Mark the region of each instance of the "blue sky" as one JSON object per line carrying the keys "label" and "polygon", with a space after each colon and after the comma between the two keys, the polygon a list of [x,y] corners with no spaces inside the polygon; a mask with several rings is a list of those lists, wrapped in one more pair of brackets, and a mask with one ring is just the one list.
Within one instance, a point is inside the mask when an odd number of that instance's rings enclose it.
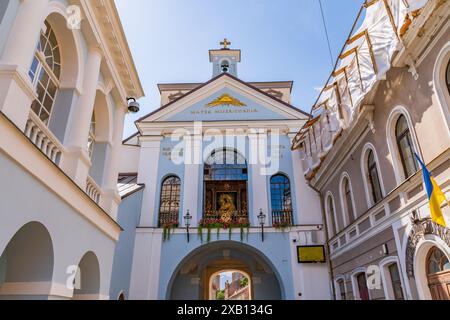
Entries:
{"label": "blue sky", "polygon": [[[294,80],[294,85],[292,101],[293,105],[308,112],[318,95],[317,88],[323,86],[331,71],[331,64],[320,12],[319,0],[153,0],[116,0],[119,12],[146,96],[140,100],[141,110],[138,115],[127,115],[124,136],[128,136],[136,131],[134,120],[159,107],[160,99],[157,87],[157,83],[204,82],[211,78],[212,69],[208,59],[208,50],[218,48],[221,40],[226,36],[232,43],[231,48],[242,49],[242,61],[239,66],[238,77],[245,81],[265,81]],[[363,0],[322,0],[334,57],[338,54],[352,26]]]}

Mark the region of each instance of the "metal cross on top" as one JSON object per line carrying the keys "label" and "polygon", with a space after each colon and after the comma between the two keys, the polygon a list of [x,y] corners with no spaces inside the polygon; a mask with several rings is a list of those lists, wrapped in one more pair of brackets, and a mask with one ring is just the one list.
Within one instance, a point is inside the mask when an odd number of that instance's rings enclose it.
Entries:
{"label": "metal cross on top", "polygon": [[231,45],[231,42],[228,41],[226,37],[224,40],[225,41],[220,42],[220,45],[224,46],[223,47],[223,49],[229,49],[228,46]]}

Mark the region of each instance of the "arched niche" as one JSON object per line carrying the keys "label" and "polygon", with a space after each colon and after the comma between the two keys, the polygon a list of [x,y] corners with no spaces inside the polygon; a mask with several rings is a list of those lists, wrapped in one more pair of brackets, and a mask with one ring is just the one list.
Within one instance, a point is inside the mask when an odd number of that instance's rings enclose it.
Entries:
{"label": "arched niche", "polygon": [[19,229],[9,242],[0,257],[0,299],[4,298],[9,299],[26,299],[37,298],[46,299],[50,293],[54,264],[54,253],[52,239],[46,227],[38,222],[30,222]]}
{"label": "arched niche", "polygon": [[100,271],[99,262],[97,257],[94,253],[90,251],[85,254],[80,261],[78,265],[78,270],[79,274],[75,278],[75,288],[73,294],[73,300],[98,300],[100,297]]}

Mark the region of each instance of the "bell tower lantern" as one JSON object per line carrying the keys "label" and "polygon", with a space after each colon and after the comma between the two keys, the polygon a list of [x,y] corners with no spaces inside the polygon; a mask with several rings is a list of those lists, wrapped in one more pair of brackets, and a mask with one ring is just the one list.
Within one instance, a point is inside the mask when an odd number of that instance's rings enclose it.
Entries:
{"label": "bell tower lantern", "polygon": [[209,53],[210,61],[213,65],[213,78],[223,73],[228,73],[236,77],[237,77],[237,65],[241,60],[241,51],[239,50],[230,49],[231,42],[229,42],[225,37],[224,41],[220,42],[223,47],[220,49],[210,50]]}

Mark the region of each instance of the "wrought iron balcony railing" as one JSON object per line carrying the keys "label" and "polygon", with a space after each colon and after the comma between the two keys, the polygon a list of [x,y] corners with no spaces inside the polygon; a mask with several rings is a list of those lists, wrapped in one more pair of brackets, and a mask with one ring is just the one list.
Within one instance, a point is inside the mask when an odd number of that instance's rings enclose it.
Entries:
{"label": "wrought iron balcony railing", "polygon": [[206,211],[204,214],[203,218],[203,222],[207,224],[210,224],[215,222],[220,223],[224,223],[236,225],[241,225],[239,224],[245,225],[249,224],[249,220],[248,213],[247,211],[233,211],[228,214],[224,214],[223,212],[215,211]]}
{"label": "wrought iron balcony railing", "polygon": [[293,224],[292,214],[292,210],[272,210],[272,224],[274,227],[281,226],[292,226]]}
{"label": "wrought iron balcony railing", "polygon": [[158,221],[159,227],[170,226],[178,226],[179,224],[179,210],[172,210],[174,211],[164,212],[160,212],[159,215],[159,223]]}

